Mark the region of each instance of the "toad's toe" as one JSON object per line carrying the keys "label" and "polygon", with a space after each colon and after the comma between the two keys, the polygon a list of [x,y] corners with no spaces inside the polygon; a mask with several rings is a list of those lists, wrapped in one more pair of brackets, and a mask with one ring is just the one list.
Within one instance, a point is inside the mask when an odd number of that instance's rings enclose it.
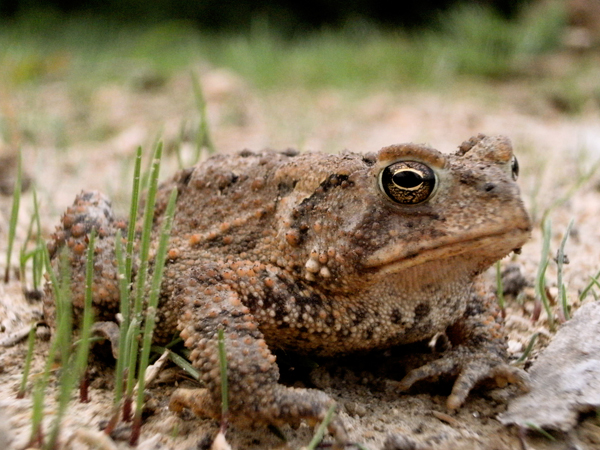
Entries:
{"label": "toad's toe", "polygon": [[458,347],[448,352],[441,358],[411,371],[399,382],[392,381],[388,382],[393,388],[405,391],[409,389],[417,382],[428,379],[445,375],[457,376],[450,395],[447,400],[448,409],[458,409],[463,405],[472,389],[479,383],[487,379],[494,379],[498,387],[503,387],[508,383],[514,383],[524,390],[528,389],[529,377],[523,370],[509,365],[496,358],[482,352],[475,352],[463,347]]}

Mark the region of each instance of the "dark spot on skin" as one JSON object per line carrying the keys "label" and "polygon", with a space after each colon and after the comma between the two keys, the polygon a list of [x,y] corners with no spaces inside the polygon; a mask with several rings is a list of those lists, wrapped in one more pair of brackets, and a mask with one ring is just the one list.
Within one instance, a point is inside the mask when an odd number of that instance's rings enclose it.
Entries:
{"label": "dark spot on skin", "polygon": [[401,324],[403,320],[403,316],[401,312],[398,308],[394,308],[391,313],[390,318],[391,322],[394,324],[399,325]]}
{"label": "dark spot on skin", "polygon": [[307,297],[305,296],[300,296],[296,297],[296,305],[300,311],[306,311],[307,306],[310,306],[312,311],[314,312],[315,308],[319,308],[323,303],[323,301],[319,295],[314,293]]}
{"label": "dark spot on skin", "polygon": [[422,302],[423,303],[419,303],[415,309],[415,313],[414,322],[416,324],[418,324],[422,322],[429,316],[431,309],[430,305],[428,303]]}
{"label": "dark spot on skin", "polygon": [[277,321],[282,321],[285,315],[285,311],[283,302],[279,301],[275,301],[274,304],[275,308],[275,315],[274,320]]}
{"label": "dark spot on skin", "polygon": [[226,173],[220,173],[214,177],[217,189],[222,193],[224,193],[226,189],[230,187],[236,183],[240,178],[240,177],[232,172]]}
{"label": "dark spot on skin", "polygon": [[285,180],[287,181],[278,184],[278,191],[280,196],[285,196],[292,192],[296,185],[298,181],[299,180]]}
{"label": "dark spot on skin", "polygon": [[495,189],[495,185],[492,183],[486,183],[484,186],[484,190],[487,192],[489,192]]}
{"label": "dark spot on skin", "polygon": [[471,317],[483,314],[485,310],[484,304],[480,301],[478,301],[474,300],[474,301],[467,302],[467,307],[465,313],[465,317]]}
{"label": "dark spot on skin", "polygon": [[325,324],[329,327],[333,327],[335,324],[335,319],[333,315],[331,314],[327,314],[325,320]]}
{"label": "dark spot on skin", "polygon": [[239,155],[241,157],[245,157],[243,158],[249,157],[255,155],[255,153],[248,149],[245,149],[241,151],[240,150]]}
{"label": "dark spot on skin", "polygon": [[349,314],[351,314],[355,315],[355,317],[352,322],[352,326],[356,326],[363,322],[366,316],[366,313],[364,309],[360,308],[361,309],[349,309]]}

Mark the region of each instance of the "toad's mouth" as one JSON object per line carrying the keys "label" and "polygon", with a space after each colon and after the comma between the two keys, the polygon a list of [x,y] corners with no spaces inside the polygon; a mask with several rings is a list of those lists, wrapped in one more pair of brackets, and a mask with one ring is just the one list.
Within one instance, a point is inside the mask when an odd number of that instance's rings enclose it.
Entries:
{"label": "toad's mouth", "polygon": [[429,262],[447,260],[463,254],[464,260],[464,268],[472,267],[476,270],[482,269],[505,256],[514,250],[520,249],[530,237],[531,227],[527,226],[520,228],[513,228],[508,231],[504,229],[493,229],[480,233],[474,233],[470,236],[463,235],[459,237],[448,236],[427,244],[421,242],[409,243],[409,245],[385,248],[374,253],[365,261],[365,267],[376,270],[380,273],[397,273],[412,267],[423,265]]}

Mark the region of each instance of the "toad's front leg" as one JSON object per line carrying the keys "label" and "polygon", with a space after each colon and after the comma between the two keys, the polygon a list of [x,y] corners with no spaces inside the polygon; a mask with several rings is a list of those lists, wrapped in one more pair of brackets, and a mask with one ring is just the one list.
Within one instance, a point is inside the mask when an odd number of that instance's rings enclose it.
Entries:
{"label": "toad's front leg", "polygon": [[[198,415],[219,419],[221,415],[221,382],[219,365],[218,330],[223,330],[226,351],[229,400],[229,419],[236,424],[270,425],[281,426],[287,424],[295,426],[303,419],[312,426],[322,421],[333,402],[329,396],[319,390],[291,388],[278,384],[279,374],[275,356],[271,353],[254,317],[248,308],[242,304],[238,294],[227,285],[217,282],[201,281],[185,288],[176,302],[182,306],[183,313],[179,319],[180,334],[191,351],[190,357],[194,366],[199,370],[206,388],[194,393],[176,391],[171,403],[172,409],[177,410],[186,405]],[[336,417],[329,425],[329,430],[338,442],[347,442],[346,433],[340,419]],[[195,274],[210,272],[209,270],[196,270]],[[191,275],[189,279],[198,280],[198,275]]]}

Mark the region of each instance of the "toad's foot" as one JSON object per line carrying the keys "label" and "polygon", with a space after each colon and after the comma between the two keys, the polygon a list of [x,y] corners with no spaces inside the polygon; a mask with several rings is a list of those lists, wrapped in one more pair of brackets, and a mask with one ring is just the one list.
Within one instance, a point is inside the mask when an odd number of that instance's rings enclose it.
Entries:
{"label": "toad's foot", "polygon": [[503,387],[509,382],[517,384],[521,389],[528,390],[529,376],[522,370],[506,363],[508,359],[505,336],[502,325],[503,320],[494,297],[480,293],[473,294],[468,303],[464,316],[446,330],[446,334],[453,347],[444,353],[441,358],[409,372],[395,387],[403,391],[407,390],[415,383],[422,380],[443,375],[457,376],[451,394],[448,398],[446,406],[450,409],[457,409],[464,403],[470,392],[480,381],[493,378],[499,386]]}
{"label": "toad's foot", "polygon": [[[278,427],[288,425],[296,427],[300,424],[300,420],[305,420],[309,426],[315,426],[325,420],[328,410],[335,402],[323,392],[313,389],[305,389],[291,388],[276,384],[269,389],[271,393],[265,396],[270,402],[264,401],[257,405],[248,404],[244,407],[235,409],[228,417],[234,424],[242,426],[269,425]],[[184,408],[188,408],[197,416],[211,418],[217,420],[221,419],[221,404],[216,402],[209,389],[186,389],[180,388],[173,392],[170,400],[169,409],[177,413],[181,412]],[[328,425],[328,430],[338,443],[344,444],[349,441],[343,424],[337,416]],[[232,399],[236,404],[240,399]]]}
{"label": "toad's foot", "polygon": [[408,390],[416,383],[425,379],[447,375],[458,375],[447,401],[448,409],[457,409],[463,405],[470,392],[478,383],[487,379],[493,379],[499,387],[503,387],[508,383],[514,383],[526,391],[528,387],[529,377],[523,370],[506,364],[500,356],[493,357],[488,353],[482,351],[478,352],[462,346],[448,351],[439,359],[411,371],[400,382],[389,381],[388,385],[402,391]]}

